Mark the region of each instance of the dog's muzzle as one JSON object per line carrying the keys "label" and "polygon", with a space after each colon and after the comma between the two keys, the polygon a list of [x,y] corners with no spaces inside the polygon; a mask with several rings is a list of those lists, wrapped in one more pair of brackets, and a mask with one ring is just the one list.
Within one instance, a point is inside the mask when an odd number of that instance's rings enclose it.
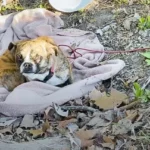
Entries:
{"label": "dog's muzzle", "polygon": [[23,73],[33,73],[33,64],[31,63],[27,63],[27,62],[23,64]]}

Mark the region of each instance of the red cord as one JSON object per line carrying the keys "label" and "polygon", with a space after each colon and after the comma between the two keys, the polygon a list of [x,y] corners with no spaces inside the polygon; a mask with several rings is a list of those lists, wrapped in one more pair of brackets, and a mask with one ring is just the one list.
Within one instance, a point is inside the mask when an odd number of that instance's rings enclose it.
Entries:
{"label": "red cord", "polygon": [[76,53],[80,55],[81,58],[82,56],[82,54],[76,51],[78,50],[82,50],[87,51],[93,53],[105,53],[109,54],[118,53],[128,53],[135,52],[144,51],[149,49],[150,51],[150,48],[139,48],[131,50],[124,50],[126,51],[121,50],[123,51],[119,50],[114,51],[116,50],[109,51],[97,50],[92,50],[83,48],[79,48],[73,49],[69,46],[67,45],[59,45],[59,47],[63,46],[64,47],[68,47],[72,52],[74,56],[75,57],[69,57],[67,58],[76,59],[77,58],[75,54],[76,54]]}

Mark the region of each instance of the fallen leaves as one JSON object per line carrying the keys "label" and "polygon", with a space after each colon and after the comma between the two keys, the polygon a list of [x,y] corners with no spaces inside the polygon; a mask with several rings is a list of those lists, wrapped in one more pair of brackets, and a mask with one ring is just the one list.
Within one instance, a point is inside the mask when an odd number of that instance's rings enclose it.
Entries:
{"label": "fallen leaves", "polygon": [[100,108],[105,110],[112,109],[116,107],[118,107],[122,104],[126,104],[128,103],[128,99],[127,95],[114,89],[111,89],[111,92],[109,97],[105,92],[101,93],[101,92],[96,90],[92,91],[90,95],[90,99],[94,102],[94,104]]}
{"label": "fallen leaves", "polygon": [[99,129],[88,130],[80,129],[76,132],[75,131],[75,135],[81,139],[83,139],[87,140],[92,139],[98,132],[99,134]]}
{"label": "fallen leaves", "polygon": [[44,133],[42,129],[34,129],[36,130],[33,129],[28,131],[32,136],[33,138],[42,137],[40,136],[44,135]]}
{"label": "fallen leaves", "polygon": [[12,134],[12,130],[8,127],[7,128],[1,129],[0,132],[2,134],[8,134],[6,133]]}
{"label": "fallen leaves", "polygon": [[43,124],[42,127],[42,131],[45,132],[49,129],[50,129],[50,125],[47,119]]}
{"label": "fallen leaves", "polygon": [[66,128],[68,124],[77,122],[77,119],[73,118],[72,119],[61,121],[59,123],[58,128]]}
{"label": "fallen leaves", "polygon": [[131,121],[132,120],[126,119],[122,119],[121,121],[120,119],[118,123],[113,125],[112,129],[112,133],[115,135],[121,134],[125,134],[132,130],[132,126],[133,128]]}
{"label": "fallen leaves", "polygon": [[109,125],[111,123],[107,121],[106,120],[101,118],[102,117],[97,116],[93,118],[86,124],[86,126],[91,127],[95,126],[96,127],[104,127]]}
{"label": "fallen leaves", "polygon": [[142,122],[143,116],[137,109],[132,109],[129,107],[130,110],[126,110],[126,106],[120,107],[123,104],[128,104],[127,95],[112,88],[110,97],[106,94],[95,90],[90,95],[90,101],[94,101],[95,105],[100,108],[104,109],[104,111],[100,111],[92,107],[86,105],[80,100],[76,107],[74,106],[75,102],[65,106],[59,106],[55,104],[51,107],[47,108],[44,113],[44,116],[32,115],[26,115],[22,118],[0,118],[0,122],[2,129],[0,129],[0,138],[5,138],[7,134],[10,136],[6,137],[11,140],[14,139],[19,142],[26,141],[43,137],[45,138],[48,137],[60,135],[67,137],[70,142],[72,149],[75,147],[80,149],[85,147],[89,150],[99,150],[108,149],[112,150],[117,149],[121,149],[124,145],[128,149],[134,150],[136,148],[132,145],[128,144],[124,141],[130,139],[135,141],[137,138],[128,138],[129,134],[135,137],[136,133],[134,129],[141,128]]}

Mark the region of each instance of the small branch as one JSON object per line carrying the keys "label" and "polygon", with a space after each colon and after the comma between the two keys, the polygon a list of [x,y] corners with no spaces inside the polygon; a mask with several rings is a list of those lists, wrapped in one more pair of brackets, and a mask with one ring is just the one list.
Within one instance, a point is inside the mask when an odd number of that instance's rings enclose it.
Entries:
{"label": "small branch", "polygon": [[62,109],[67,110],[74,110],[85,111],[89,111],[94,113],[95,112],[100,110],[96,109],[95,109],[91,107],[83,106],[61,106]]}
{"label": "small branch", "polygon": [[121,110],[129,109],[140,103],[140,101],[138,100],[136,101],[134,101],[129,104],[119,108]]}

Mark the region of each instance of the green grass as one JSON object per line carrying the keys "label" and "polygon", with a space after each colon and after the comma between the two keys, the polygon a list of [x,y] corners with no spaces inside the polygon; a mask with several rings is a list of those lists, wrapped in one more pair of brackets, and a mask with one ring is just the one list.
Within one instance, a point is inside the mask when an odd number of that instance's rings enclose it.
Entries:
{"label": "green grass", "polygon": [[138,26],[139,29],[142,30],[150,29],[150,16],[145,16],[147,17],[142,17],[139,19]]}

